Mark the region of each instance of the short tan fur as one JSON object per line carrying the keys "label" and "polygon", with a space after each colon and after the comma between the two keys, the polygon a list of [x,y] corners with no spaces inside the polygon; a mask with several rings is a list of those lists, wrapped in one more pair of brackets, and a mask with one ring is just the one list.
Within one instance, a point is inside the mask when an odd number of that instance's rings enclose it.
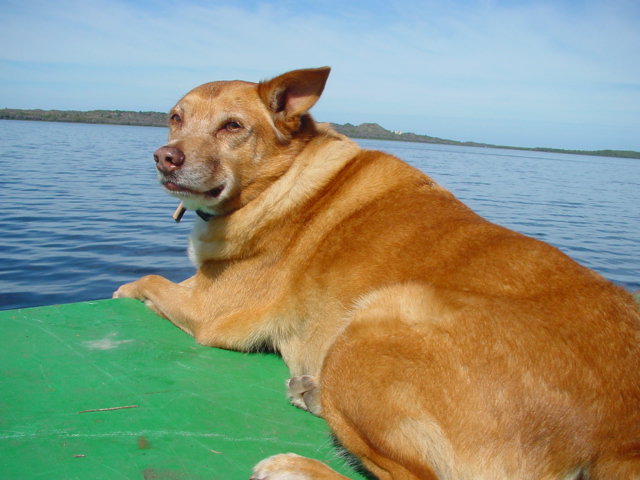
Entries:
{"label": "short tan fur", "polygon": [[[290,369],[289,394],[293,403],[325,418],[340,441],[380,479],[640,479],[640,315],[631,295],[549,245],[486,221],[423,173],[387,153],[364,150],[327,126],[316,124],[308,112],[321,95],[330,70],[326,68],[291,71],[266,82],[214,82],[197,87],[182,98],[171,112],[169,142],[155,153],[159,178],[165,189],[191,209],[213,216],[208,222],[197,218],[188,249],[198,271],[179,285],[159,276],[147,276],[119,288],[113,296],[138,298],[206,346],[249,351],[266,346],[279,351]],[[265,460],[254,468],[253,479],[334,479],[345,478],[317,461],[285,453]]]}

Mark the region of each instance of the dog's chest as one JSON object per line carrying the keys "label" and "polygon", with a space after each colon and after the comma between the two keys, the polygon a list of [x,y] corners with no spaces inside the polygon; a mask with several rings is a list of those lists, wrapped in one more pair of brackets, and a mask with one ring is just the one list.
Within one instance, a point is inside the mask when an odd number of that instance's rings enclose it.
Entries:
{"label": "dog's chest", "polygon": [[206,248],[206,243],[199,240],[206,231],[207,227],[207,223],[203,220],[197,217],[194,222],[194,226],[188,240],[188,256],[193,265],[197,268],[199,268],[203,262],[203,256],[202,254]]}

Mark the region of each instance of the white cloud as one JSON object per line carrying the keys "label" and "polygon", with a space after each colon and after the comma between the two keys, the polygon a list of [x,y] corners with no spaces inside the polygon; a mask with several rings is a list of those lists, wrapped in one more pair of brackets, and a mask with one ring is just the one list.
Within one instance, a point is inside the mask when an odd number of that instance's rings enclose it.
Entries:
{"label": "white cloud", "polygon": [[[604,127],[614,125],[623,130],[640,127],[640,62],[635,61],[640,50],[639,9],[633,1],[585,2],[496,2],[492,1],[351,3],[345,7],[325,1],[313,10],[302,2],[255,3],[250,7],[188,2],[63,1],[57,2],[34,1],[2,3],[0,9],[6,24],[0,35],[3,44],[1,82],[21,71],[26,87],[11,83],[7,98],[14,99],[47,88],[28,86],[37,82],[36,76],[74,87],[78,106],[71,106],[75,93],[58,90],[54,96],[67,98],[62,108],[92,108],[91,100],[107,108],[147,109],[166,107],[187,89],[201,82],[224,78],[257,80],[294,68],[330,64],[334,69],[324,97],[317,108],[317,115],[326,120],[355,118],[396,122],[385,127],[451,137],[509,144],[510,123],[534,121],[540,130],[545,121]],[[548,127],[549,144],[563,141]]]}

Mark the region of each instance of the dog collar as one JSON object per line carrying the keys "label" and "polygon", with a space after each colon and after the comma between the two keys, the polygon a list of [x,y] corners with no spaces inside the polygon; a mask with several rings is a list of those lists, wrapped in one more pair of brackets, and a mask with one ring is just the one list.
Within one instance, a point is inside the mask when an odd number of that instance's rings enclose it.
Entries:
{"label": "dog collar", "polygon": [[[172,216],[176,223],[179,223],[187,209],[184,206],[182,202],[180,203],[174,212]],[[211,214],[200,210],[196,210],[196,214],[203,220],[207,222],[212,218],[216,216],[215,214]]]}
{"label": "dog collar", "polygon": [[207,222],[212,218],[216,216],[216,215],[205,212],[201,210],[196,210],[196,214],[203,220],[206,222]]}

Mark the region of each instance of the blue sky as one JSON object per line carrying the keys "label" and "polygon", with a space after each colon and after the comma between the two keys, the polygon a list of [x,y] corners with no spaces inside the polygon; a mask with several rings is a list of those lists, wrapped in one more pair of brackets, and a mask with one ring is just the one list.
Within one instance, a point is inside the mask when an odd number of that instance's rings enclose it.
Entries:
{"label": "blue sky", "polygon": [[640,1],[634,0],[570,1],[566,0],[362,1],[255,1],[154,0],[136,1],[112,0],[0,0],[0,44],[0,108],[168,110],[183,93],[200,83],[222,79],[262,80],[291,69],[329,65],[333,68],[325,93],[313,111],[317,120],[341,123],[376,122],[387,128],[459,140],[470,140],[506,145],[591,149],[640,149]]}

